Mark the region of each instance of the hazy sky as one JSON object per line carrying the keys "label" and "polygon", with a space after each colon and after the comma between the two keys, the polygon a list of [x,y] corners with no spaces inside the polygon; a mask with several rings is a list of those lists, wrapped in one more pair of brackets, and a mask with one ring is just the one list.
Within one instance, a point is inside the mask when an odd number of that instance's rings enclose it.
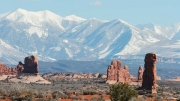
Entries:
{"label": "hazy sky", "polygon": [[53,12],[59,15],[64,17],[65,16],[71,15],[73,14],[87,19],[91,18],[95,18],[105,20],[121,19],[133,25],[151,23],[167,26],[180,22],[180,0],[1,0],[0,3],[0,14],[2,14],[6,12],[14,11],[19,8],[25,9],[29,11],[35,11],[48,10]]}

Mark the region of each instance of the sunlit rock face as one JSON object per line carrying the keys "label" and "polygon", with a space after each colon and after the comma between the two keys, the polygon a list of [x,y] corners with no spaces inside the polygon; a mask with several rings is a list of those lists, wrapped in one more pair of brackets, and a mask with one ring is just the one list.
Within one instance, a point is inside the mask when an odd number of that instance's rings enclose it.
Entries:
{"label": "sunlit rock face", "polygon": [[117,60],[114,60],[110,63],[112,64],[108,66],[107,71],[107,79],[106,83],[113,84],[119,82],[125,82],[126,83],[131,81],[131,76],[130,75],[128,66],[126,64],[124,68],[122,68],[122,64],[121,61]]}
{"label": "sunlit rock face", "polygon": [[16,75],[17,74],[17,70],[13,68],[9,68],[5,66],[1,61],[0,64],[0,75]]}
{"label": "sunlit rock face", "polygon": [[155,53],[147,53],[144,60],[145,63],[144,66],[145,69],[143,73],[143,77],[142,88],[147,90],[151,90],[153,94],[154,93],[157,93],[156,88],[156,65],[157,57]]}

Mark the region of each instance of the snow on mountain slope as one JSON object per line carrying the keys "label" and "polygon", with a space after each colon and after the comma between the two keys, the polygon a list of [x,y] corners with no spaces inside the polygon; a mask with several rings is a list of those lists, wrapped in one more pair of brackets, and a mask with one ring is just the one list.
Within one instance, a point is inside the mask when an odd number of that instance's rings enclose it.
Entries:
{"label": "snow on mountain slope", "polygon": [[[0,21],[8,21],[17,23],[21,23],[31,26],[26,30],[32,30],[35,28],[43,31],[44,30],[49,30],[50,27],[55,27],[61,30],[62,31],[58,33],[60,33],[64,31],[69,28],[71,28],[75,26],[81,22],[85,20],[85,19],[78,17],[74,15],[69,16],[64,18],[47,10],[43,11],[36,12],[28,11],[27,11],[23,9],[17,9],[16,11],[5,14],[0,15],[1,16],[2,16]],[[33,33],[39,34],[37,33],[43,33],[36,30],[37,31]],[[18,30],[23,30],[19,28],[18,28]],[[43,35],[39,35],[37,36],[41,36]],[[30,34],[32,34],[31,31]],[[45,34],[47,34],[46,32]],[[32,28],[33,26],[33,29]]]}
{"label": "snow on mountain slope", "polygon": [[180,28],[180,23],[175,23],[177,24],[174,24],[170,26],[167,27],[161,26],[154,24],[146,24],[144,25],[140,24],[142,25],[137,25],[138,28],[143,29],[147,29],[151,30],[160,35],[164,36],[169,39],[174,39],[172,40],[176,39],[178,32],[179,34]]}
{"label": "snow on mountain slope", "polygon": [[79,22],[86,20],[87,19],[84,19],[75,15],[72,15],[64,17],[65,20],[67,20]]}
{"label": "snow on mountain slope", "polygon": [[59,37],[66,38],[73,40],[77,42],[83,42],[85,40],[85,36],[86,37],[92,33],[94,31],[98,29],[98,27],[100,27],[104,22],[105,21],[101,21],[96,19],[91,19],[87,20],[79,24],[73,28],[69,30],[68,30],[59,36]]}
{"label": "snow on mountain slope", "polygon": [[[178,23],[168,27],[164,27],[153,24],[145,25],[134,26],[122,20],[117,19],[110,21],[106,21],[95,19],[84,19],[80,17],[73,15],[62,17],[51,12],[47,10],[43,11],[34,12],[21,9],[17,9],[16,11],[3,14],[0,14],[0,34],[1,44],[3,43],[7,44],[9,48],[5,47],[4,45],[0,45],[0,51],[2,56],[1,61],[9,62],[11,61],[15,62],[25,57],[25,55],[32,55],[33,54],[38,56],[40,60],[46,61],[67,60],[65,59],[78,60],[93,60],[107,58],[118,58],[124,55],[134,55],[145,54],[149,52],[154,52],[162,56],[166,56],[168,52],[172,53],[172,56],[178,56],[179,51],[178,47],[180,38],[180,24]],[[13,54],[12,52],[10,57],[7,52],[13,50]],[[19,55],[23,53],[24,55]]]}
{"label": "snow on mountain slope", "polygon": [[24,57],[27,56],[27,55],[21,52],[20,52],[6,43],[0,39],[0,61],[8,64],[17,64],[17,61],[23,61]]}

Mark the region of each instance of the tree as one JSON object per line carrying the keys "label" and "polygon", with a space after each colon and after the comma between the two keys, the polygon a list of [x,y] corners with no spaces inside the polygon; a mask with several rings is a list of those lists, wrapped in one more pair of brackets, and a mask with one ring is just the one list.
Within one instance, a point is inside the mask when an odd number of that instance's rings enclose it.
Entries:
{"label": "tree", "polygon": [[138,93],[134,90],[130,88],[128,84],[124,83],[117,83],[119,84],[114,84],[110,86],[110,97],[111,101],[127,101],[134,97],[137,97],[138,95]]}

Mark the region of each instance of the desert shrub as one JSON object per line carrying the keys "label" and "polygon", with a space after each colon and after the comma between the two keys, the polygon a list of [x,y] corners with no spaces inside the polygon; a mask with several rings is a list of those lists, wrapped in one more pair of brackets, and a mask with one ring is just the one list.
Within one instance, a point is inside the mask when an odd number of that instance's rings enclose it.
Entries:
{"label": "desert shrub", "polygon": [[64,98],[66,98],[68,96],[62,92],[58,91],[54,91],[52,94],[53,99]]}
{"label": "desert shrub", "polygon": [[129,100],[130,101],[146,101],[147,97],[145,96],[140,96],[142,97],[138,97],[136,100],[134,97]]}
{"label": "desert shrub", "polygon": [[90,100],[93,101],[105,101],[103,98],[99,97],[94,97]]}
{"label": "desert shrub", "polygon": [[[9,96],[10,97],[12,101],[23,101],[21,100],[28,101],[32,101],[34,97],[34,92],[27,87],[23,84],[15,83],[15,84],[10,86],[7,92],[8,92]],[[23,95],[25,96],[22,96]]]}
{"label": "desert shrub", "polygon": [[28,101],[32,101],[34,97],[34,92],[30,90],[29,91],[25,93],[28,94],[23,98]]}
{"label": "desert shrub", "polygon": [[33,94],[34,93],[28,92],[26,96],[25,97],[15,96],[11,96],[11,100],[14,101],[33,101],[33,97],[34,99]]}
{"label": "desert shrub", "polygon": [[83,95],[92,95],[97,94],[97,92],[92,90],[93,91],[83,91]]}
{"label": "desert shrub", "polygon": [[110,86],[110,97],[111,101],[127,101],[133,97],[137,97],[138,95],[138,93],[134,90],[130,88],[128,84],[122,83],[117,83],[119,84],[114,84]]}
{"label": "desert shrub", "polygon": [[5,93],[4,89],[0,88],[0,95],[3,95]]}

